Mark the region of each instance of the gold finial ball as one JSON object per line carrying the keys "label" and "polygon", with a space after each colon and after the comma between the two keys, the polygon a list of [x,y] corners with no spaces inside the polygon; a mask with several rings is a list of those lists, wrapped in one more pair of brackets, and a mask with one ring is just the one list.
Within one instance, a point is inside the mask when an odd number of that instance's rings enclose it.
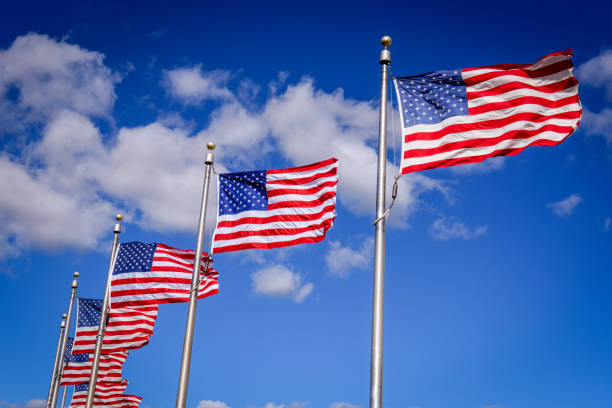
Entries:
{"label": "gold finial ball", "polygon": [[62,318],[65,319],[67,318],[67,314],[63,313],[65,314],[62,314]]}
{"label": "gold finial ball", "polygon": [[77,278],[80,276],[80,273],[77,271],[75,271],[73,275],[76,279]]}
{"label": "gold finial ball", "polygon": [[216,148],[216,144],[213,142],[208,142],[207,145],[208,150],[212,150],[211,151],[215,149]]}
{"label": "gold finial ball", "polygon": [[392,42],[392,40],[390,36],[383,36],[381,39],[381,44],[386,47],[390,46]]}
{"label": "gold finial ball", "polygon": [[123,215],[121,214],[117,214],[116,216],[116,220],[118,221],[122,221],[123,219]]}

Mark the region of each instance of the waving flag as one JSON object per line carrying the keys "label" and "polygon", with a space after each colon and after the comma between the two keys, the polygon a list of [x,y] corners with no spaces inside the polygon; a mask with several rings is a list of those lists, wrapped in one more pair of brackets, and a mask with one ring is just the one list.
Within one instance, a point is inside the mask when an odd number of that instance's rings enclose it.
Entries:
{"label": "waving flag", "polygon": [[[74,354],[70,356],[70,360],[63,370],[60,385],[73,385],[88,382],[91,374],[93,359],[93,354],[84,353],[86,354]],[[128,352],[116,352],[118,353],[104,354],[101,355],[98,374],[98,379],[103,382],[118,382],[122,381],[122,367],[128,356]]]}
{"label": "waving flag", "polygon": [[64,364],[67,364],[70,360],[70,358],[74,341],[74,338],[69,336],[67,338],[65,351],[64,354]]}
{"label": "waving flag", "polygon": [[418,76],[394,78],[399,103],[403,137],[401,169],[403,174],[428,169],[482,161],[491,156],[505,156],[517,154],[529,146],[551,146],[559,144],[575,131],[581,119],[581,107],[578,95],[578,83],[573,74],[572,54],[570,50],[551,54],[530,65],[497,65],[465,69],[436,71]]}
{"label": "waving flag", "polygon": [[[94,407],[129,408],[137,408],[141,402],[142,398],[132,395],[123,394],[128,384],[127,380],[122,380],[121,382],[113,383],[97,382],[94,398]],[[88,383],[85,383],[76,385],[69,408],[84,407],[86,404],[88,389]]]}
{"label": "waving flag", "polygon": [[217,225],[213,238],[213,253],[226,252],[252,248],[274,248],[322,241],[327,231],[332,227],[336,214],[335,210],[338,160],[334,158],[317,163],[295,168],[219,174],[219,205]]}
{"label": "waving flag", "polygon": [[[191,285],[194,262],[195,250],[181,250],[159,243],[146,244],[138,242],[129,242],[120,245],[111,281],[111,310],[120,307],[144,305],[154,305],[178,302],[188,302]],[[202,253],[200,285],[198,289],[198,295],[199,299],[218,293],[218,272],[212,269],[210,265],[212,261],[206,253]],[[209,265],[208,270],[204,270],[208,257]]]}
{"label": "waving flag", "polygon": [[[136,306],[117,308],[111,308],[102,348],[103,354],[140,348],[148,343],[150,337],[153,333],[153,328],[158,312],[158,305]],[[78,298],[78,304],[76,336],[73,348],[73,354],[88,353],[94,353],[103,300],[97,299],[90,299]]]}

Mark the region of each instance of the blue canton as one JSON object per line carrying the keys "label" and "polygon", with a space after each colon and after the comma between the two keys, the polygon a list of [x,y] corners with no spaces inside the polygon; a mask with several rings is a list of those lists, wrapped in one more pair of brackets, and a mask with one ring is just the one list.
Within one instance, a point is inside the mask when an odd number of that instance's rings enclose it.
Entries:
{"label": "blue canton", "polygon": [[138,272],[148,272],[152,270],[153,257],[157,246],[157,243],[147,244],[139,242],[131,242],[127,243],[122,243],[120,246],[113,273],[115,275],[123,273]]}
{"label": "blue canton", "polygon": [[104,300],[98,299],[92,299],[78,298],[78,316],[77,327],[86,327],[99,326],[102,306]]}
{"label": "blue canton", "polygon": [[77,363],[83,363],[88,362],[89,358],[89,354],[87,353],[83,353],[79,354],[74,354],[70,356],[70,362]]}
{"label": "blue canton", "polygon": [[74,341],[74,338],[72,337],[67,337],[66,348],[65,347],[64,359],[64,363],[68,363],[68,361],[70,361],[71,354]]}
{"label": "blue canton", "polygon": [[74,392],[84,392],[88,391],[88,383],[81,383],[83,384],[78,384],[74,386]]}
{"label": "blue canton", "polygon": [[460,70],[440,70],[421,75],[410,77],[396,78],[398,89],[404,128],[419,124],[433,124],[438,123],[449,117],[463,115],[468,115],[468,108],[465,83],[462,78]]}
{"label": "blue canton", "polygon": [[264,211],[268,210],[268,202],[266,186],[266,170],[235,173],[228,173],[219,175],[220,184],[219,189],[219,215],[232,214],[236,214],[245,211],[255,210]]}

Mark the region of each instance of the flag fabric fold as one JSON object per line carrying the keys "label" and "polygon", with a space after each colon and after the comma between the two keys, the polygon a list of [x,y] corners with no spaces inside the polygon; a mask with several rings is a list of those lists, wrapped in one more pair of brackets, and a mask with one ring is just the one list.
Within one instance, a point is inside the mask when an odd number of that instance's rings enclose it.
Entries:
{"label": "flag fabric fold", "polygon": [[[63,370],[60,385],[76,385],[81,383],[88,382],[91,375],[93,360],[93,354],[84,353],[86,354],[74,354],[70,356],[70,360]],[[123,351],[109,354],[101,354],[98,372],[98,379],[102,382],[122,382],[122,367],[128,356],[128,352]]]}
{"label": "flag fabric fold", "polygon": [[219,205],[216,229],[214,233],[211,252],[218,253],[254,248],[264,249],[282,247],[305,243],[313,243],[322,241],[327,231],[332,227],[336,214],[336,196],[338,159],[332,158],[321,162],[294,168],[227,173],[219,175]]}
{"label": "flag fabric fold", "polygon": [[[126,388],[128,383],[125,379],[120,382],[113,383],[103,382],[97,382],[94,397],[94,407],[129,408],[138,408],[142,398],[132,395],[124,394]],[[69,408],[81,407],[85,406],[89,387],[88,383],[82,383],[75,386],[74,392],[72,398]]]}
{"label": "flag fabric fold", "polygon": [[[109,318],[103,341],[102,352],[104,354],[135,349],[148,344],[158,313],[158,305],[149,305],[145,306],[133,306],[116,308],[110,307]],[[77,327],[73,350],[73,354],[94,353],[98,328],[100,319],[103,300],[99,299],[90,299],[78,298]]]}
{"label": "flag fabric fold", "polygon": [[[111,280],[111,310],[123,307],[146,306],[189,301],[194,263],[195,251],[178,249],[159,243],[145,244],[140,242],[121,243],[120,245]],[[218,272],[212,268],[212,260],[206,253],[202,253],[200,276],[200,284],[198,288],[198,299],[213,295],[218,293]],[[208,261],[208,268],[205,270]]]}
{"label": "flag fabric fold", "polygon": [[455,70],[441,70],[415,76],[394,78],[402,127],[402,151],[401,170],[403,174],[429,169],[476,162],[495,156],[507,156],[517,154],[530,146],[553,146],[562,142],[578,128],[582,111],[578,93],[578,82],[573,74],[572,51],[568,50],[547,55],[535,63],[527,65],[497,65]]}

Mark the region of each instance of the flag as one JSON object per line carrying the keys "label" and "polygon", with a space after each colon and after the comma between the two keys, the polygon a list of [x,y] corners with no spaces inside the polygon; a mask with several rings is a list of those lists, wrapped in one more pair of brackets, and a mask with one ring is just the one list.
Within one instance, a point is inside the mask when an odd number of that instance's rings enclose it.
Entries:
{"label": "flag", "polygon": [[[159,243],[146,244],[138,242],[121,243],[120,245],[111,280],[111,309],[119,307],[145,305],[155,305],[169,303],[189,301],[194,263],[195,251],[178,249]],[[218,272],[211,268],[212,259],[207,254],[202,252],[200,283],[198,290],[198,299],[213,295],[218,293]],[[204,270],[207,258],[209,262],[208,269]]]}
{"label": "flag", "polygon": [[572,52],[570,50],[547,55],[532,65],[496,65],[456,70],[443,70],[410,77],[394,78],[399,104],[403,138],[401,168],[403,174],[428,169],[482,161],[488,157],[515,155],[530,146],[551,146],[559,144],[575,131],[580,121],[582,111],[578,95],[578,82],[573,75]]}
{"label": "flag", "polygon": [[74,341],[73,337],[68,336],[67,338],[65,351],[64,354],[64,365],[66,365],[70,360],[70,358]]}
{"label": "flag", "polygon": [[[109,318],[103,341],[102,353],[106,354],[114,352],[135,349],[148,344],[149,338],[153,333],[153,328],[158,312],[158,305],[138,306],[116,308],[111,308],[109,312]],[[73,354],[94,353],[103,300],[97,299],[90,299],[78,298],[77,325]]]}
{"label": "flag", "polygon": [[[68,363],[63,369],[60,385],[74,385],[89,381],[93,362],[93,354],[83,353],[85,354],[72,354]],[[98,372],[98,380],[105,382],[113,382],[122,381],[122,367],[128,356],[128,352],[123,351],[109,354],[101,354]]]}
{"label": "flag", "polygon": [[253,248],[274,248],[322,241],[327,231],[332,227],[336,215],[335,211],[338,159],[332,158],[321,162],[296,168],[253,171],[219,174],[219,200],[217,226],[213,237],[212,252],[217,253]]}
{"label": "flag", "polygon": [[[120,382],[114,383],[97,382],[94,397],[94,407],[129,408],[137,408],[141,402],[142,398],[136,396],[123,394],[128,383],[125,379]],[[81,407],[85,406],[89,387],[88,383],[76,384],[69,408]]]}

